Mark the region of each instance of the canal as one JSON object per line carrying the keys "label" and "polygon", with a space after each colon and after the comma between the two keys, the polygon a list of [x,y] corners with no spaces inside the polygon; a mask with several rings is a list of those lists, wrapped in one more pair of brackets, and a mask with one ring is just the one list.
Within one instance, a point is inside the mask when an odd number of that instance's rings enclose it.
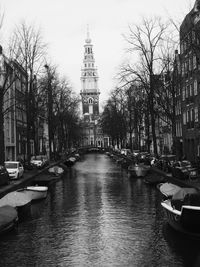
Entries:
{"label": "canal", "polygon": [[160,204],[161,197],[157,189],[146,184],[140,179],[130,179],[124,170],[105,154],[87,154],[58,182],[50,187],[47,199],[32,205],[32,217],[20,223],[16,230],[0,238],[0,266],[5,267],[15,266],[24,267],[34,266],[43,267],[85,266],[89,267],[98,266],[139,266],[163,266],[200,266],[200,242],[191,240],[172,230],[166,223],[166,218]]}

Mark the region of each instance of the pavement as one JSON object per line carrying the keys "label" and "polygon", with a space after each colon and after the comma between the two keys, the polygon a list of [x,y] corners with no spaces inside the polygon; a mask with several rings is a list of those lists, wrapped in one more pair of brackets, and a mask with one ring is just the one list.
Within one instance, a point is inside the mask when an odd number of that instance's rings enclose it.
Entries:
{"label": "pavement", "polygon": [[[20,188],[30,185],[33,180],[38,176],[44,175],[50,167],[52,167],[61,163],[63,161],[60,161],[56,162],[51,162],[50,165],[49,165],[43,169],[39,170],[37,169],[29,170],[25,170],[23,177],[24,178],[22,178],[15,180],[10,180],[10,183],[11,184],[7,185],[0,186],[0,198],[1,198],[10,192],[12,192],[17,190]],[[48,174],[47,175],[48,177]]]}

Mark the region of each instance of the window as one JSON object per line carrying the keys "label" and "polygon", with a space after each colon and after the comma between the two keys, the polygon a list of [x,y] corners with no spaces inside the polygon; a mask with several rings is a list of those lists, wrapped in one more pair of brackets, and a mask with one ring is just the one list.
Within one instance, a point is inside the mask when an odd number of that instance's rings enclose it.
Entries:
{"label": "window", "polygon": [[190,93],[189,93],[191,97],[193,95],[193,91],[192,84],[190,84]]}
{"label": "window", "polygon": [[194,108],[190,109],[190,121],[194,121],[194,109],[192,109]]}
{"label": "window", "polygon": [[94,103],[93,102],[92,98],[89,98],[88,103],[90,104]]}
{"label": "window", "polygon": [[183,87],[182,95],[182,99],[184,102],[185,98],[185,87]]}
{"label": "window", "polygon": [[197,122],[198,122],[198,107],[195,107],[194,110],[194,121]]}
{"label": "window", "polygon": [[183,115],[183,123],[185,126],[186,122],[186,112],[184,112]]}
{"label": "window", "polygon": [[197,95],[198,91],[198,86],[196,78],[194,81],[194,95]]}
{"label": "window", "polygon": [[183,71],[185,71],[184,64],[183,62],[182,67],[182,75],[183,77],[185,72]]}
{"label": "window", "polygon": [[190,55],[189,60],[189,71],[193,70],[192,69],[192,59]]}
{"label": "window", "polygon": [[193,69],[196,69],[197,64],[196,55],[193,55]]}
{"label": "window", "polygon": [[189,122],[190,117],[190,113],[189,109],[186,113],[186,123]]}
{"label": "window", "polygon": [[185,98],[187,99],[189,95],[189,86],[186,86]]}

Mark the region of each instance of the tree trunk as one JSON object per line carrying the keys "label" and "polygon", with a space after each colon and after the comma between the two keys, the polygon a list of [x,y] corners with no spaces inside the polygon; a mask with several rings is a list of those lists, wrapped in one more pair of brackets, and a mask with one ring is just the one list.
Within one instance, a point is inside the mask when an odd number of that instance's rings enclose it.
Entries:
{"label": "tree trunk", "polygon": [[4,134],[4,123],[3,106],[3,90],[4,89],[0,88],[0,164],[3,165],[5,160],[5,151]]}
{"label": "tree trunk", "polygon": [[150,76],[150,89],[149,100],[150,104],[149,102],[150,112],[151,120],[152,132],[153,146],[154,154],[156,155],[158,154],[157,149],[156,133],[155,130],[156,129],[155,124],[155,119],[154,102],[154,90],[153,77],[153,73],[151,73]]}

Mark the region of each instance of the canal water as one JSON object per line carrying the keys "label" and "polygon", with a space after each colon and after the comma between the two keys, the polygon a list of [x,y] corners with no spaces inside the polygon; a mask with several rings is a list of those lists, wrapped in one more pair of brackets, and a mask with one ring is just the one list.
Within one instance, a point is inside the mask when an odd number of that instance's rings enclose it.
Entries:
{"label": "canal water", "polygon": [[58,182],[50,187],[47,199],[32,205],[32,216],[19,224],[16,230],[0,238],[0,267],[27,267],[32,266],[45,267],[84,266],[89,267],[126,266],[147,267],[156,266],[166,267],[181,266],[200,266],[200,242],[189,239],[174,231],[167,225],[165,214],[160,205],[161,197],[157,189],[144,183],[141,179],[130,179],[124,170],[105,154],[87,154],[81,161],[77,162],[70,172]]}

